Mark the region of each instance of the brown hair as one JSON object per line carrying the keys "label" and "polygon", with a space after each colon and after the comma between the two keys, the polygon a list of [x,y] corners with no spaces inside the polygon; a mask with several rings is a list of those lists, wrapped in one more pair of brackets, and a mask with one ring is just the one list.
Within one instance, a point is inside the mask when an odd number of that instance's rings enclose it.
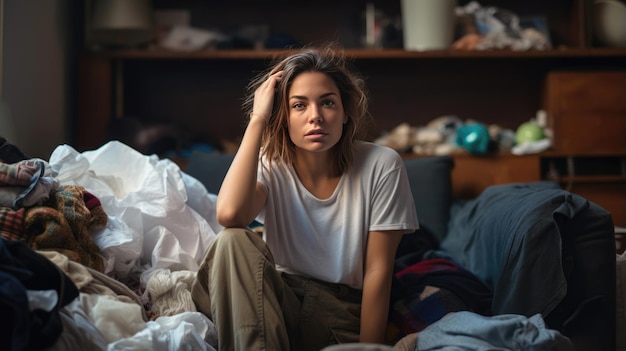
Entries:
{"label": "brown hair", "polygon": [[288,119],[289,109],[287,95],[293,81],[298,74],[305,72],[319,72],[325,74],[335,82],[339,90],[347,121],[344,125],[341,138],[331,151],[334,162],[331,166],[334,174],[339,175],[351,167],[353,160],[353,151],[354,141],[361,139],[365,124],[369,121],[368,102],[363,79],[351,65],[346,58],[344,53],[333,44],[328,44],[321,47],[307,47],[289,55],[259,74],[248,83],[246,96],[242,107],[247,116],[251,115],[254,98],[254,92],[272,74],[279,71],[283,71],[281,80],[277,85],[272,114],[264,132],[262,142],[262,154],[271,162],[275,160],[289,164],[293,164],[295,152],[295,144],[291,141],[288,131]]}

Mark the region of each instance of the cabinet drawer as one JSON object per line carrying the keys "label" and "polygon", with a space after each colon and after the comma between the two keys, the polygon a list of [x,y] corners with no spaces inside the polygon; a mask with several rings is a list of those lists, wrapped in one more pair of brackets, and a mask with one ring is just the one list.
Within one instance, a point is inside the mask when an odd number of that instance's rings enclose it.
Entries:
{"label": "cabinet drawer", "polygon": [[545,90],[544,105],[548,118],[548,125],[553,133],[553,149],[560,152],[583,154],[616,153],[626,152],[626,71],[587,71],[585,72],[552,72],[548,74]]}
{"label": "cabinet drawer", "polygon": [[466,199],[473,198],[480,194],[484,189],[492,185],[496,185],[510,183],[539,181],[541,179],[540,164],[540,158],[536,155],[531,155],[517,156],[510,154],[495,154],[491,155],[474,156],[468,155],[458,155],[454,156],[454,167],[451,173],[453,189],[453,198]]}

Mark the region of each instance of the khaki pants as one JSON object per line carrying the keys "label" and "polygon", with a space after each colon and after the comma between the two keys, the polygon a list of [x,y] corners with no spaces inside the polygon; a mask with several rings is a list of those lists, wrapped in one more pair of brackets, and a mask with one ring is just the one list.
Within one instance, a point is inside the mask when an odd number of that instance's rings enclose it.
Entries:
{"label": "khaki pants", "polygon": [[276,270],[273,257],[267,246],[257,233],[244,229],[226,229],[218,235],[208,248],[192,288],[192,297],[199,311],[207,315],[216,325],[220,350],[313,350],[318,351],[328,345],[347,342],[357,342],[359,337],[361,292],[340,284],[332,284],[299,276],[282,273]]}

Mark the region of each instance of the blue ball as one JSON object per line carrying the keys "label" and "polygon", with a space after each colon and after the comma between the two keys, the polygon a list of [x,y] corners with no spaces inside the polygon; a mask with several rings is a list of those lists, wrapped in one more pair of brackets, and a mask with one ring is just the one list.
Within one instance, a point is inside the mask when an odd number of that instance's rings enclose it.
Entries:
{"label": "blue ball", "polygon": [[472,124],[464,125],[457,130],[456,141],[457,145],[472,154],[483,154],[487,153],[490,140],[489,130],[483,125],[479,123],[474,123]]}

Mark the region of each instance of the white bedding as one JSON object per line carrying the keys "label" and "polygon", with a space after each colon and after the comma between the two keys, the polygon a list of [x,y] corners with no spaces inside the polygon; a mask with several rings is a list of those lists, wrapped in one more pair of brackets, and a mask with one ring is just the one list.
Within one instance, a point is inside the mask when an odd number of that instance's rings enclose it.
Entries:
{"label": "white bedding", "polygon": [[[45,175],[58,179],[61,185],[80,185],[100,200],[108,218],[108,227],[92,235],[106,262],[105,274],[123,283],[137,296],[134,302],[119,291],[105,294],[81,289],[80,297],[62,310],[64,332],[53,349],[64,350],[179,350],[214,350],[217,346],[214,326],[205,316],[195,310],[189,291],[204,252],[211,241],[222,228],[215,220],[215,195],[208,193],[200,182],[186,174],[172,161],[144,155],[118,141],[112,141],[95,150],[80,153],[68,145],[61,145],[55,149],[49,160]],[[141,308],[148,309],[148,315]]]}

